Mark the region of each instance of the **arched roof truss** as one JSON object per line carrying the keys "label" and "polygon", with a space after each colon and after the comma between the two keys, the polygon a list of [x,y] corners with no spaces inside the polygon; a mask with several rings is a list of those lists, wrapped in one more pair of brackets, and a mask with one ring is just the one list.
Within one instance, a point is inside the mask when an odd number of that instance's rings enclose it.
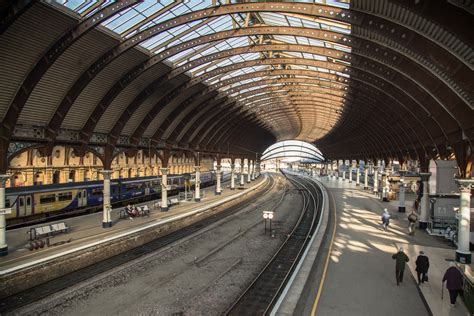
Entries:
{"label": "arched roof truss", "polygon": [[[260,152],[276,140],[295,139],[316,143],[330,159],[340,157],[420,159],[444,155],[449,148],[471,148],[474,135],[474,83],[472,79],[474,64],[473,40],[470,31],[474,22],[468,8],[445,1],[409,3],[384,0],[323,1],[317,4],[295,1],[290,2],[204,1],[196,3],[181,1],[122,0],[114,2],[80,0],[49,3],[26,1],[5,11],[0,22],[0,61],[9,75],[0,79],[4,92],[0,98],[1,136],[0,140],[1,168],[5,169],[14,142],[43,143],[49,148],[58,143],[71,143],[81,153],[92,147],[109,162],[117,152],[125,149],[177,147],[181,149],[240,154]],[[469,161],[472,150],[457,150]],[[39,16],[51,22],[42,26]],[[27,53],[22,50],[25,44],[31,48]],[[28,36],[34,30],[37,36]]]}

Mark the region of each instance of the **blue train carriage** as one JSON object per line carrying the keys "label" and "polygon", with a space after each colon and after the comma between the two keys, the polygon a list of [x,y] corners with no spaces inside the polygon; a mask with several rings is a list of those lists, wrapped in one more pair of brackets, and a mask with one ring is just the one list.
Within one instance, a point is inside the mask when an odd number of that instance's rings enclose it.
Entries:
{"label": "blue train carriage", "polygon": [[17,218],[41,214],[87,206],[87,195],[85,190],[77,185],[78,184],[57,184],[41,186],[33,186],[9,188],[6,189],[6,201],[7,207],[12,207],[12,213],[7,215],[7,219],[13,218]]}

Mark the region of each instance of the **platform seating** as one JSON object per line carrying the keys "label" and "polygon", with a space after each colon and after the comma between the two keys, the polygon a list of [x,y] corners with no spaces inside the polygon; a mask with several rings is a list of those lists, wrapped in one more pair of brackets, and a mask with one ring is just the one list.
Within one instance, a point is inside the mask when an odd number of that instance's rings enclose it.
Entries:
{"label": "platform seating", "polygon": [[44,237],[48,237],[63,233],[67,233],[69,231],[69,227],[67,226],[65,222],[60,222],[62,223],[59,223],[30,228],[28,232],[30,241],[36,240]]}
{"label": "platform seating", "polygon": [[[150,216],[150,212],[151,210],[149,206],[147,205],[143,205],[145,206],[137,207],[138,211],[138,216]],[[120,219],[124,219],[129,217],[131,216],[127,213],[127,209],[125,208],[119,211],[119,217]]]}
{"label": "platform seating", "polygon": [[169,206],[174,205],[176,205],[180,203],[178,198],[172,198],[168,200],[168,204]]}

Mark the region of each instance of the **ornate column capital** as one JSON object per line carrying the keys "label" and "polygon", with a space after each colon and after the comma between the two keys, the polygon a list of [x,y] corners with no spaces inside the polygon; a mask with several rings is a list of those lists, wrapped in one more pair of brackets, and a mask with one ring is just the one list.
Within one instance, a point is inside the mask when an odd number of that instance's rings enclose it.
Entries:
{"label": "ornate column capital", "polygon": [[98,171],[103,174],[105,180],[106,179],[110,179],[113,171],[111,170],[100,170],[102,171]]}
{"label": "ornate column capital", "polygon": [[455,179],[455,181],[458,185],[461,192],[466,192],[470,193],[471,191],[474,187],[474,179]]}
{"label": "ornate column capital", "polygon": [[3,174],[4,175],[0,175],[0,187],[5,187],[6,183],[6,182],[10,177],[9,175]]}
{"label": "ornate column capital", "polygon": [[199,172],[201,167],[199,166],[194,166],[196,172]]}
{"label": "ornate column capital", "polygon": [[160,173],[161,171],[162,175],[167,175],[168,174],[170,169],[168,168],[160,168]]}
{"label": "ornate column capital", "polygon": [[420,175],[420,177],[423,182],[429,181],[429,179],[432,174],[431,172],[426,172],[428,173],[422,172],[418,174]]}

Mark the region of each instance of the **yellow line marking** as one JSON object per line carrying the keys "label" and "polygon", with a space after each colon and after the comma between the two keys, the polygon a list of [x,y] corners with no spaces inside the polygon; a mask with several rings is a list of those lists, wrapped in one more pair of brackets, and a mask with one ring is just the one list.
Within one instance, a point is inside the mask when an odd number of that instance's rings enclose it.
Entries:
{"label": "yellow line marking", "polygon": [[315,316],[316,315],[317,307],[318,306],[325,280],[330,258],[332,251],[332,246],[333,244],[336,231],[337,223],[337,210],[335,200],[333,195],[331,193],[331,197],[334,207],[334,227],[332,235],[329,249],[325,264],[325,265],[319,287],[313,306],[311,314],[311,316]]}

